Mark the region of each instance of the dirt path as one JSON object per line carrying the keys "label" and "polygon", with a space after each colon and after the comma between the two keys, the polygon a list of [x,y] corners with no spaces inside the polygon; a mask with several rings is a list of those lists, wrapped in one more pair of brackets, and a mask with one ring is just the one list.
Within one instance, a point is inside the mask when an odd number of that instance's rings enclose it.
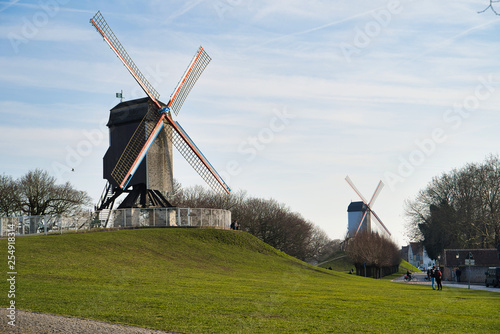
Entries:
{"label": "dirt path", "polygon": [[8,310],[5,308],[0,308],[0,333],[27,334],[50,334],[54,333],[77,334],[170,334],[174,332],[169,332],[154,330],[131,326],[122,325],[99,321],[41,313],[31,312],[16,310],[16,317],[15,326],[8,325]]}

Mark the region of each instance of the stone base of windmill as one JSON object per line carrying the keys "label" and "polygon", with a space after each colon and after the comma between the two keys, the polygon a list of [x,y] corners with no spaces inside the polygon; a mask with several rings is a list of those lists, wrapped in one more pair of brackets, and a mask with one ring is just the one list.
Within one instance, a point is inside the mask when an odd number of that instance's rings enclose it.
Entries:
{"label": "stone base of windmill", "polygon": [[149,208],[148,209],[136,208],[125,208],[123,209],[113,210],[108,227],[164,227],[177,226],[177,208],[157,208],[153,209]]}
{"label": "stone base of windmill", "polygon": [[229,229],[231,221],[231,212],[227,210],[207,208],[183,208],[171,207],[169,208],[126,208],[113,210],[108,223],[108,227],[121,228],[159,227],[187,227],[210,228]]}

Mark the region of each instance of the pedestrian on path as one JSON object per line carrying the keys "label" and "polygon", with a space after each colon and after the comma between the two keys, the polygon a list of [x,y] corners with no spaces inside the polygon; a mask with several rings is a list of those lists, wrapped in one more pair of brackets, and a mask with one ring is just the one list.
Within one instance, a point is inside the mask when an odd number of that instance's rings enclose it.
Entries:
{"label": "pedestrian on path", "polygon": [[436,272],[436,268],[437,267],[433,266],[430,273],[432,286],[432,289],[435,290],[435,282]]}
{"label": "pedestrian on path", "polygon": [[442,274],[438,267],[436,271],[435,270],[435,275],[437,286],[437,290],[442,290]]}

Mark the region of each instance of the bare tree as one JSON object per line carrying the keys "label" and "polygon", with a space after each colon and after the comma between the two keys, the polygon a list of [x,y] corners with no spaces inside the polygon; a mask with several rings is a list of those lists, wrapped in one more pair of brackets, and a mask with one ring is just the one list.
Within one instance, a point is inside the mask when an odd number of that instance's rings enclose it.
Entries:
{"label": "bare tree", "polygon": [[481,164],[468,164],[463,168],[453,170],[433,179],[426,188],[420,191],[414,200],[406,202],[406,214],[409,220],[408,236],[415,241],[422,241],[430,257],[437,258],[444,248],[476,248],[496,247],[500,240],[500,157],[491,155]]}
{"label": "bare tree", "polygon": [[365,264],[368,266],[373,266],[379,268],[397,266],[400,262],[399,248],[393,241],[382,236],[377,233],[365,232],[357,233],[356,237],[349,241],[347,248],[347,254],[356,266]]}
{"label": "bare tree", "polygon": [[273,199],[247,198],[245,191],[237,191],[228,196],[220,196],[200,186],[182,188],[178,182],[174,180],[175,190],[170,198],[173,204],[180,207],[203,208],[219,208],[231,211],[233,221],[238,221],[241,229],[246,231],[272,246],[290,255],[303,260],[315,258],[327,250],[326,246],[330,241],[324,232],[323,233],[310,222],[306,221],[300,214],[293,212],[285,205]]}
{"label": "bare tree", "polygon": [[311,235],[309,242],[310,254],[307,262],[320,262],[325,260],[329,256],[333,254],[340,249],[341,240],[331,240],[328,236],[325,231],[316,226],[312,226]]}
{"label": "bare tree", "polygon": [[29,215],[62,214],[73,214],[84,206],[89,206],[91,203],[91,199],[86,192],[74,189],[69,182],[62,185],[57,185],[55,177],[50,176],[46,171],[38,169],[27,173],[17,181],[19,197],[18,210],[24,214]]}
{"label": "bare tree", "polygon": [[232,192],[231,195],[223,195],[217,194],[206,188],[199,185],[186,188],[183,188],[181,184],[174,178],[174,190],[168,197],[172,204],[179,207],[200,208],[215,208],[229,210],[231,211],[236,210],[240,207],[245,200],[246,196],[246,191],[241,191]]}
{"label": "bare tree", "polygon": [[496,15],[500,15],[500,12],[497,11],[495,7],[497,3],[500,3],[500,0],[489,0],[489,4],[484,10],[477,12],[479,13],[483,13],[487,11],[489,9]]}
{"label": "bare tree", "polygon": [[0,178],[0,216],[13,216],[19,213],[18,211],[19,205],[19,193],[17,184],[11,176],[1,175]]}

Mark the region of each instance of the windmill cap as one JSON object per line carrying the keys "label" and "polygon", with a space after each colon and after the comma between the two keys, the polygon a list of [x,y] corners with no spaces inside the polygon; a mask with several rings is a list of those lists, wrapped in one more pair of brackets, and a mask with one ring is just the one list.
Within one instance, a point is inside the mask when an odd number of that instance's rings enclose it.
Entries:
{"label": "windmill cap", "polygon": [[[135,123],[140,122],[148,111],[150,107],[156,108],[148,97],[144,97],[146,98],[142,98],[121,102],[111,109],[109,119],[107,125],[109,127],[116,125],[131,123]],[[165,105],[161,101],[160,104]]]}
{"label": "windmill cap", "polygon": [[351,202],[348,207],[347,212],[363,212],[367,210],[367,206],[361,201],[357,201],[355,202]]}

